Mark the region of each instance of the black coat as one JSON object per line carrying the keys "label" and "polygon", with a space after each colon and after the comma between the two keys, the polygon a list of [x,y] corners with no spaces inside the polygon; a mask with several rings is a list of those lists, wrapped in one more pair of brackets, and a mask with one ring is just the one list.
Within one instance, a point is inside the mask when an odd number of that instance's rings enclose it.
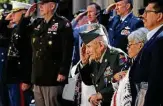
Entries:
{"label": "black coat", "polygon": [[126,61],[122,62],[120,56],[120,55],[127,59],[127,57],[125,53],[114,48],[108,48],[105,53],[103,59],[101,64],[100,62],[100,65],[99,70],[97,64],[95,61],[90,64],[88,64],[81,69],[80,74],[81,72],[82,81],[87,85],[94,85],[96,89],[96,92],[100,92],[101,93],[103,98],[101,106],[109,106],[111,102],[111,99],[113,94],[113,90],[111,82],[112,76],[116,73],[120,71],[123,66],[124,68],[125,62]]}
{"label": "black coat", "polygon": [[19,30],[20,26],[20,24],[19,24],[14,27],[12,32],[11,37],[9,44],[9,47],[7,55],[7,59],[5,64],[4,77],[4,81],[7,83],[19,83],[23,82],[24,83],[29,83],[30,85],[31,81],[32,63],[32,49],[30,37],[27,33],[28,32]]}
{"label": "black coat", "polygon": [[133,101],[132,105],[134,105],[137,93],[136,89],[135,84],[139,84],[142,82],[147,82],[148,84],[148,89],[145,98],[145,102],[144,106],[161,106],[163,105],[163,101],[162,97],[163,93],[163,88],[162,84],[163,80],[162,74],[163,76],[163,69],[162,65],[163,57],[163,27],[162,27],[153,35],[151,39],[147,42],[139,53],[132,67],[131,68],[129,78],[130,78],[132,95]]}
{"label": "black coat", "polygon": [[58,73],[67,77],[68,75],[72,57],[73,41],[73,35],[71,26],[68,20],[63,17],[58,16],[55,14],[50,20],[47,24],[43,19],[36,19],[30,26],[26,26],[29,20],[24,18],[21,23],[22,25],[22,30],[28,30],[28,33],[31,37],[33,52],[32,81],[32,83],[37,85],[44,86],[54,86],[63,84],[67,83],[67,80],[61,83],[57,81],[57,79]]}

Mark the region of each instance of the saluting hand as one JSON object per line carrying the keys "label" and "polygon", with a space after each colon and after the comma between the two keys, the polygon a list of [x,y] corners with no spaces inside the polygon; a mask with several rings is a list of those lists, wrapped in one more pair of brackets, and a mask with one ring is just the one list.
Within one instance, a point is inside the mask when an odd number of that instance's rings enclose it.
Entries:
{"label": "saluting hand", "polygon": [[32,5],[27,11],[25,15],[25,17],[27,17],[32,16],[35,11],[36,11],[37,3],[36,3],[32,4]]}
{"label": "saluting hand", "polygon": [[80,56],[82,63],[83,64],[87,64],[89,61],[89,56],[86,52],[86,46],[83,42],[81,49],[80,47]]}
{"label": "saluting hand", "polygon": [[81,19],[83,19],[81,18],[87,14],[87,11],[86,11],[81,13],[74,19],[77,21],[79,21]]}
{"label": "saluting hand", "polygon": [[106,9],[107,14],[108,13],[116,8],[116,3],[112,3],[114,4],[110,4]]}

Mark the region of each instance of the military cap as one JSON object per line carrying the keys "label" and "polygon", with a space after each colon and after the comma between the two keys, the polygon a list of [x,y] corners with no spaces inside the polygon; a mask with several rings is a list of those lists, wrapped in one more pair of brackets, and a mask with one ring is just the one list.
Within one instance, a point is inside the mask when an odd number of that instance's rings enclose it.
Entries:
{"label": "military cap", "polygon": [[37,3],[45,3],[52,2],[59,3],[61,1],[59,0],[41,0]]}
{"label": "military cap", "polygon": [[4,8],[4,11],[8,11],[12,10],[12,5],[7,3],[1,3],[0,5],[3,10]]}
{"label": "military cap", "polygon": [[16,12],[20,10],[28,10],[31,6],[31,4],[24,3],[16,1],[11,1],[12,5],[12,10],[10,11],[15,12]]}
{"label": "military cap", "polygon": [[106,36],[106,34],[104,32],[102,25],[98,24],[89,24],[91,25],[87,27],[91,27],[86,31],[82,31],[84,32],[79,33],[81,37],[81,38],[85,44],[87,44],[96,38],[100,36]]}

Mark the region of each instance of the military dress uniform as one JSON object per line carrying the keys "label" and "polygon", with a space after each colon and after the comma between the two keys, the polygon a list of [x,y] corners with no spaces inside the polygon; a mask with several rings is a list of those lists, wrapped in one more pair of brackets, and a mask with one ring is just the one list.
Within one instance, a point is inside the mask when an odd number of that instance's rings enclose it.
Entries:
{"label": "military dress uniform", "polygon": [[[53,87],[62,86],[67,83],[67,77],[63,82],[59,82],[58,83],[57,78],[59,74],[63,75],[66,77],[68,76],[69,70],[71,63],[73,47],[73,34],[70,22],[65,18],[60,16],[59,16],[55,13],[49,21],[47,24],[44,20],[45,19],[36,19],[32,24],[28,26],[28,25],[30,18],[24,18],[21,23],[21,24],[25,26],[20,28],[23,28],[20,30],[28,30],[28,34],[31,35],[31,39],[33,51],[33,56],[32,83],[35,85],[34,89],[34,95],[37,89],[35,89],[35,88],[42,87],[46,87],[48,88]],[[58,93],[59,96],[60,94],[61,96],[60,92],[62,92],[62,87],[59,92],[56,92],[52,94],[56,96],[55,94]],[[55,100],[51,100],[51,96],[49,101],[51,101],[55,102]],[[61,98],[60,99],[60,95],[57,101],[58,102]],[[40,95],[36,95],[37,97]],[[54,99],[58,97],[58,96],[54,98]]]}
{"label": "military dress uniform", "polygon": [[[109,46],[108,46],[101,57],[102,62],[101,60],[99,63],[93,60],[90,64],[86,64],[86,65],[82,67],[80,65],[80,71],[82,79],[83,82],[87,85],[94,85],[97,93],[101,93],[102,97],[102,99],[101,106],[109,106],[111,102],[111,100],[113,93],[112,83],[111,83],[113,75],[121,70],[125,65],[127,61],[127,56],[122,50]],[[98,33],[98,29],[96,30],[92,30],[87,32],[83,32],[80,34],[82,39],[84,42],[86,44],[92,40],[96,38],[101,35],[99,31]]]}
{"label": "military dress uniform", "polygon": [[126,52],[127,52],[127,46],[128,42],[127,38],[130,33],[135,30],[141,27],[143,27],[143,23],[140,19],[136,17],[131,13],[129,13],[129,14],[125,20],[123,21],[121,21],[119,16],[115,16],[112,20],[111,19],[108,25],[108,32],[110,44],[114,47],[119,48]]}
{"label": "military dress uniform", "polygon": [[[126,16],[122,17],[118,15],[112,15],[115,13],[112,11],[107,14],[106,14],[104,10],[104,13],[100,15],[102,16],[101,17],[102,23],[107,23],[106,27],[108,31],[108,38],[111,46],[122,49],[123,51],[127,53],[127,48],[128,40],[127,38],[130,33],[137,29],[144,26],[143,21],[139,18],[135,16],[134,15],[131,11],[129,12],[128,13]],[[128,4],[129,2],[132,7],[133,5],[133,0],[128,0]],[[113,0],[116,2],[122,1],[120,0]]]}
{"label": "military dress uniform", "polygon": [[[31,84],[31,80],[32,62],[32,49],[31,45],[30,38],[24,31],[18,30],[20,26],[19,24],[11,24],[13,25],[13,29],[11,35],[9,43],[8,51],[7,52],[7,56],[5,64],[5,69],[3,73],[3,79],[8,88],[7,89],[9,93],[9,104],[12,106],[20,106],[21,104],[21,100],[24,100],[25,104],[27,101],[23,99],[28,97],[29,101],[28,102],[30,101],[30,95],[26,97],[25,95],[28,91],[27,89],[24,93],[21,89],[20,86],[21,83]],[[15,13],[22,10],[26,10],[32,5],[15,1],[14,1],[12,3],[13,9],[12,7],[12,12]],[[23,98],[21,98],[21,94],[22,92]],[[29,104],[27,103],[27,104],[28,106]]]}

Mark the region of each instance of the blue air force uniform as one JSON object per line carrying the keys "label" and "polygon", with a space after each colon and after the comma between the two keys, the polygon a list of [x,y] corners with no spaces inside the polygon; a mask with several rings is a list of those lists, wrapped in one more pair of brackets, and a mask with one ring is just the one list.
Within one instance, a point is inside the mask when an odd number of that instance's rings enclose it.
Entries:
{"label": "blue air force uniform", "polygon": [[127,48],[126,50],[128,42],[127,38],[130,33],[135,30],[141,27],[143,27],[143,22],[138,18],[133,15],[133,13],[130,13],[124,21],[120,21],[120,17],[118,16],[114,16],[114,19],[113,17],[110,21],[109,19],[108,26],[108,35],[111,46],[122,49],[123,51],[127,52]]}

